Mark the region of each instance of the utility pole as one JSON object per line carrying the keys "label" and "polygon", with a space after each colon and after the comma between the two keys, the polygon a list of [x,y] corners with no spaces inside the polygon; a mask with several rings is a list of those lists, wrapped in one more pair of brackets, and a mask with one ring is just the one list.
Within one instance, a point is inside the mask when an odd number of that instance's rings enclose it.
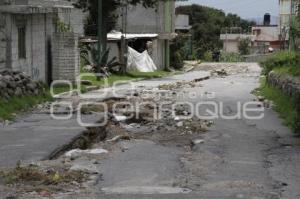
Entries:
{"label": "utility pole", "polygon": [[[100,73],[101,71],[101,61],[103,50],[103,46],[102,41],[103,35],[101,34],[103,34],[102,30],[103,24],[102,13],[103,15],[102,4],[102,0],[98,0],[98,58],[97,62],[98,66],[97,67],[97,73]],[[100,77],[97,76],[97,79],[100,80]]]}
{"label": "utility pole", "polygon": [[122,74],[126,74],[127,70],[128,51],[128,50],[126,38],[127,36],[127,25],[128,7],[128,0],[123,0],[122,3],[122,24],[121,47],[121,56],[120,60],[121,66],[121,72]]}

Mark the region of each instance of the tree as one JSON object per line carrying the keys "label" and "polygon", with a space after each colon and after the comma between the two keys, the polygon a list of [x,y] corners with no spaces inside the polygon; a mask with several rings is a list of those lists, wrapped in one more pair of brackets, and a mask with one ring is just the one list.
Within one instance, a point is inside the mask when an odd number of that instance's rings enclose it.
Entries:
{"label": "tree", "polygon": [[221,10],[216,9],[204,6],[193,4],[194,5],[180,6],[176,8],[176,14],[184,14],[189,15],[190,19],[190,25],[192,26],[193,34],[193,42],[194,50],[197,55],[197,58],[202,59],[206,51],[214,51],[219,49],[222,47],[222,43],[220,39],[221,29],[228,27],[240,27],[244,33],[245,32],[248,31],[250,26],[256,23],[245,20],[234,14],[226,14]]}
{"label": "tree", "polygon": [[250,38],[242,38],[244,39],[240,39],[238,47],[239,51],[241,55],[246,55],[250,54],[251,46],[250,48],[251,40]]}
{"label": "tree", "polygon": [[[136,5],[140,3],[145,7],[151,7],[155,5],[159,0],[107,0],[103,0],[103,11],[102,15],[103,19],[103,24],[102,31],[106,33],[111,30],[114,27],[115,23],[116,18],[117,20],[118,15],[115,11],[125,2],[132,5]],[[77,0],[77,1],[74,5],[78,8],[82,9],[85,11],[89,11],[89,15],[86,22],[85,27],[85,33],[88,35],[96,35],[98,30],[97,26],[98,12],[98,0]]]}

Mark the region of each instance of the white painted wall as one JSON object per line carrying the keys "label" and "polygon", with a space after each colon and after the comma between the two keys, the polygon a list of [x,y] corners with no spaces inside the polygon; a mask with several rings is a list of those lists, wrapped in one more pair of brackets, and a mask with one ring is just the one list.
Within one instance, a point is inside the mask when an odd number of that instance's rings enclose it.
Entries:
{"label": "white painted wall", "polygon": [[[145,8],[140,4],[139,4],[135,6],[130,5],[129,7],[128,5],[127,26],[127,33],[155,33],[160,32],[158,24],[159,22],[159,13],[158,13],[156,8]],[[122,15],[122,11],[121,9],[119,10],[120,16],[117,22],[117,29],[120,30],[123,28],[122,25],[122,18],[121,13]]]}
{"label": "white painted wall", "polygon": [[253,35],[255,30],[260,30],[260,34],[256,37],[256,41],[258,39],[264,40],[262,39],[267,39],[267,41],[274,41],[279,39],[279,33],[280,35],[279,31],[278,26],[254,26],[253,25],[252,30]]}
{"label": "white painted wall", "polygon": [[238,47],[239,43],[238,40],[227,40],[229,41],[224,41],[223,45],[223,49],[225,52],[232,53],[238,53],[239,51]]}
{"label": "white painted wall", "polygon": [[176,14],[175,23],[175,29],[177,30],[184,29],[188,29],[190,28],[189,21],[189,15],[178,14],[177,16]]}
{"label": "white painted wall", "polygon": [[118,46],[118,42],[116,41],[109,41],[107,44],[107,48],[111,49],[110,50],[109,56],[109,60],[113,59],[115,57],[117,58],[116,61],[120,62],[120,55],[119,57],[120,51]]}

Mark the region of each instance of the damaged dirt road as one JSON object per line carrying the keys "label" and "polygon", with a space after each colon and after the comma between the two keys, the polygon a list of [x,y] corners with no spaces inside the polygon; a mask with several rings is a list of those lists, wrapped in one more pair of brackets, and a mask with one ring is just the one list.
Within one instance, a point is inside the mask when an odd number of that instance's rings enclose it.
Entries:
{"label": "damaged dirt road", "polygon": [[[57,198],[146,199],[194,199],[198,198],[217,199],[232,199],[236,198],[257,199],[295,199],[300,198],[300,141],[286,128],[273,110],[267,108],[263,111],[264,117],[260,119],[246,118],[244,114],[239,118],[233,117],[242,110],[243,105],[255,102],[256,98],[250,93],[259,86],[260,69],[257,64],[250,63],[234,64],[212,63],[198,65],[195,70],[204,70],[211,73],[211,77],[192,78],[187,74],[186,79],[179,82],[159,84],[154,80],[150,83],[139,83],[138,88],[131,97],[109,100],[109,112],[116,102],[123,102],[122,107],[117,108],[107,125],[101,129],[106,134],[100,141],[92,145],[90,150],[72,150],[54,160],[37,163],[42,168],[64,167],[72,171],[87,173],[79,181],[75,180],[64,182],[65,189],[55,191],[45,187],[37,190],[27,188],[24,192],[24,186],[18,185],[19,192],[12,192],[8,187],[6,191],[15,194],[15,198]],[[212,107],[216,107],[220,110],[217,118],[203,118],[212,115]],[[130,108],[127,104],[141,104],[138,114]],[[100,107],[86,107],[84,113],[101,111]],[[154,117],[156,112],[161,113],[159,118]],[[258,109],[264,108],[256,105],[251,107]],[[257,116],[252,112],[249,116]]]}

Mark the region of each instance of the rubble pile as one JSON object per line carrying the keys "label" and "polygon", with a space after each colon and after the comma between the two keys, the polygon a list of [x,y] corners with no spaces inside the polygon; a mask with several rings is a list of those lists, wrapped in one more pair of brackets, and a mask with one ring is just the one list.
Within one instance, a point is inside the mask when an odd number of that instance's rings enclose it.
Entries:
{"label": "rubble pile", "polygon": [[184,88],[194,88],[196,86],[195,83],[201,81],[205,80],[204,79],[200,80],[197,79],[191,82],[186,81],[178,82],[171,84],[163,84],[159,86],[159,89],[162,90],[178,90]]}
{"label": "rubble pile", "polygon": [[43,87],[42,83],[33,81],[30,77],[21,72],[14,71],[8,70],[3,70],[1,71],[0,72],[0,98],[2,98],[7,100],[11,98],[12,97],[18,97],[34,95],[38,95],[42,93],[43,91]]}

